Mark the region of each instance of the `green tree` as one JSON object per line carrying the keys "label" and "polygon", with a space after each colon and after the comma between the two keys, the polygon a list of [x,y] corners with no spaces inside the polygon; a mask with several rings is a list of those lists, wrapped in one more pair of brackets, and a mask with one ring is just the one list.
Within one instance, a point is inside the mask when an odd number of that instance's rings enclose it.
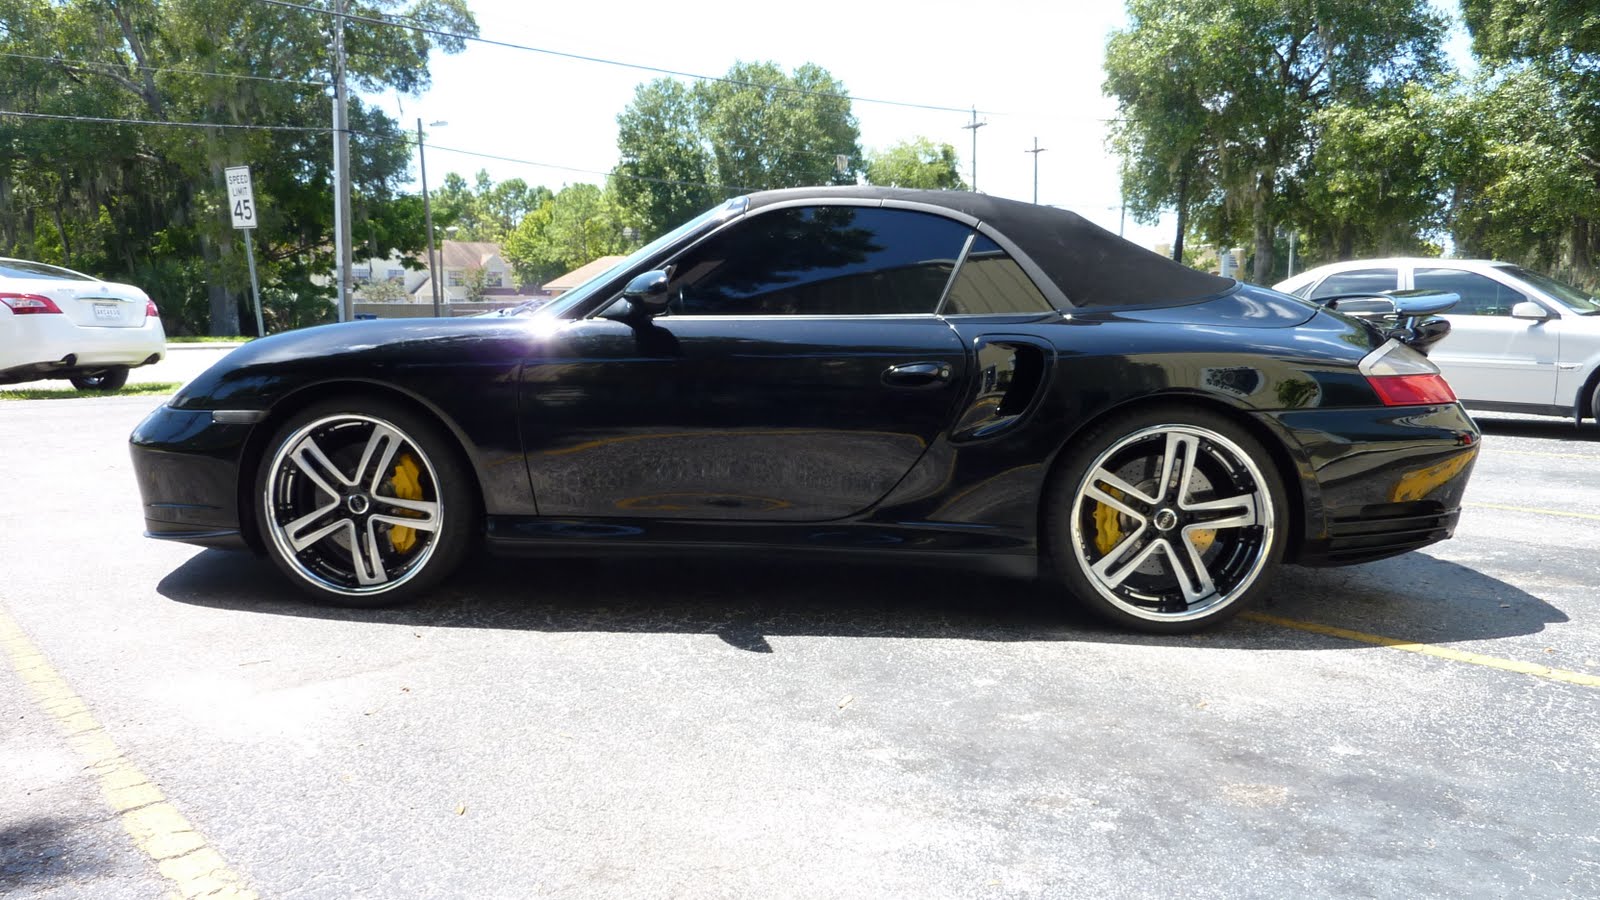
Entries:
{"label": "green tree", "polygon": [[1106,90],[1118,100],[1120,120],[1112,145],[1122,153],[1129,210],[1147,222],[1164,206],[1175,204],[1185,214],[1193,203],[1199,232],[1214,243],[1226,246],[1247,235],[1254,249],[1254,279],[1267,281],[1274,271],[1276,226],[1293,210],[1317,136],[1316,113],[1342,102],[1360,106],[1437,70],[1444,22],[1425,0],[1328,0],[1310,4],[1294,0],[1128,0],[1128,25],[1108,41]]}
{"label": "green tree", "polygon": [[903,141],[868,156],[865,165],[865,177],[868,182],[875,185],[908,188],[958,190],[966,190],[967,186],[960,174],[958,159],[954,147],[947,143],[936,144],[925,137],[919,136],[909,141]]}
{"label": "green tree", "polygon": [[540,284],[603,256],[625,252],[628,246],[623,211],[614,192],[585,182],[565,187],[534,212],[525,217],[503,245],[506,260],[515,267],[519,282]]}
{"label": "green tree", "polygon": [[618,144],[620,159],[615,171],[617,196],[647,238],[658,236],[709,207],[724,193],[709,185],[714,179],[712,157],[697,127],[696,110],[688,88],[680,82],[664,78],[637,86],[633,102],[618,117]]}
{"label": "green tree", "polygon": [[[855,182],[859,173],[859,129],[843,85],[821,67],[808,63],[786,75],[776,64],[737,62],[720,81],[705,81],[688,88],[665,78],[638,87],[633,101],[619,117],[618,197],[647,240],[705,209],[716,197],[782,187]],[[849,161],[841,172],[835,163],[841,155]]]}
{"label": "green tree", "polygon": [[[332,269],[327,72],[330,16],[241,0],[58,0],[0,0],[0,51],[46,59],[9,59],[0,69],[0,108],[68,116],[274,126],[284,130],[197,128],[0,118],[0,252],[59,261],[144,285],[165,309],[181,311],[169,327],[235,333],[247,276],[226,211],[222,170],[229,165],[250,164],[260,214],[256,236],[262,281],[299,305],[329,294],[309,279]],[[409,230],[410,210],[395,193],[410,161],[410,149],[398,125],[375,108],[351,101],[354,238],[380,240],[404,251],[420,245],[422,229]],[[360,90],[417,92],[427,87],[430,52],[459,50],[461,41],[398,30],[347,27],[350,82]],[[416,0],[404,10],[440,30],[476,32],[463,0]],[[401,8],[397,0],[371,0],[350,5],[352,13],[374,15]],[[208,315],[195,314],[197,291],[207,296]]]}
{"label": "green tree", "polygon": [[1463,178],[1463,215],[1458,224],[1458,241],[1591,282],[1599,279],[1595,264],[1600,257],[1600,134],[1600,12],[1591,0],[1462,0],[1475,51],[1492,69],[1490,80],[1482,84],[1473,105],[1494,124],[1514,126],[1510,132],[1496,132],[1481,118],[1485,167]]}

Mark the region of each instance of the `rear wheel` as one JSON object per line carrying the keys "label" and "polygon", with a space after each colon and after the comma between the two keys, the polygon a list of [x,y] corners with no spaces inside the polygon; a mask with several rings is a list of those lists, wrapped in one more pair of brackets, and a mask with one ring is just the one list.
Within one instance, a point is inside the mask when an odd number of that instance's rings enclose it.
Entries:
{"label": "rear wheel", "polygon": [[430,420],[401,406],[365,397],[319,403],[295,415],[280,428],[267,450],[257,478],[258,522],[270,557],[294,582],[325,602],[349,606],[373,607],[404,602],[435,586],[458,566],[470,543],[478,513],[470,478],[453,445]]}
{"label": "rear wheel", "polygon": [[1049,536],[1055,571],[1066,589],[1095,612],[1118,624],[1146,632],[1175,633],[1197,630],[1228,619],[1254,600],[1283,554],[1287,511],[1284,488],[1263,446],[1228,418],[1205,411],[1163,406],[1120,416],[1095,427],[1066,454],[1049,498]]}
{"label": "rear wheel", "polygon": [[129,376],[129,368],[124,366],[115,366],[102,370],[95,374],[71,376],[70,381],[73,386],[79,390],[112,392],[119,390],[124,387]]}

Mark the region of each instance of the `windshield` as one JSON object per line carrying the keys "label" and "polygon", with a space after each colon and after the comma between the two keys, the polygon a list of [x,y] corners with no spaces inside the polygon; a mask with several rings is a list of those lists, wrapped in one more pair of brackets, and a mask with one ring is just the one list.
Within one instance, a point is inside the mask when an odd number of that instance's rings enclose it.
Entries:
{"label": "windshield", "polygon": [[1502,266],[1500,270],[1519,278],[1544,292],[1552,298],[1583,315],[1600,315],[1600,299],[1587,292],[1552,278],[1515,266]]}
{"label": "windshield", "polygon": [[589,299],[595,292],[607,284],[621,272],[637,266],[683,238],[744,211],[749,202],[747,197],[737,197],[707,211],[640,248],[613,266],[550,302],[536,308],[515,308],[507,314],[519,315],[558,316]]}

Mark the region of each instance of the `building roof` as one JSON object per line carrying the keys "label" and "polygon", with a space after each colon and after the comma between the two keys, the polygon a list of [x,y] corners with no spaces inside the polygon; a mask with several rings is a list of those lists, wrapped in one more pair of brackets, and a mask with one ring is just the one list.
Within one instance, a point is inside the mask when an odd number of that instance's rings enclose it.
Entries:
{"label": "building roof", "polygon": [[440,250],[441,266],[446,269],[467,269],[484,267],[493,259],[501,256],[501,246],[494,242],[467,242],[446,240],[441,243]]}
{"label": "building roof", "polygon": [[625,258],[619,254],[601,257],[546,283],[543,287],[547,291],[558,294],[570,290],[609,269]]}

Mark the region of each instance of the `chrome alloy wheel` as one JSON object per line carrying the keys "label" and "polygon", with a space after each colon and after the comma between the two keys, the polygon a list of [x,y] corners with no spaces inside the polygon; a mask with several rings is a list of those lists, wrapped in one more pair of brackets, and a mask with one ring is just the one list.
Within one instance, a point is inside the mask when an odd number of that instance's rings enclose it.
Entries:
{"label": "chrome alloy wheel", "polygon": [[1094,459],[1072,499],[1070,535],[1076,561],[1095,592],[1127,615],[1154,622],[1183,623],[1216,613],[1242,596],[1258,578],[1270,557],[1275,533],[1273,485],[1239,444],[1208,428],[1184,423],[1146,426],[1114,443]]}
{"label": "chrome alloy wheel", "polygon": [[437,473],[421,447],[395,425],[376,417],[354,413],[343,413],[313,420],[292,432],[278,447],[264,478],[262,500],[271,541],[290,571],[319,588],[342,596],[359,597],[395,590],[422,571],[439,542],[444,513]]}

